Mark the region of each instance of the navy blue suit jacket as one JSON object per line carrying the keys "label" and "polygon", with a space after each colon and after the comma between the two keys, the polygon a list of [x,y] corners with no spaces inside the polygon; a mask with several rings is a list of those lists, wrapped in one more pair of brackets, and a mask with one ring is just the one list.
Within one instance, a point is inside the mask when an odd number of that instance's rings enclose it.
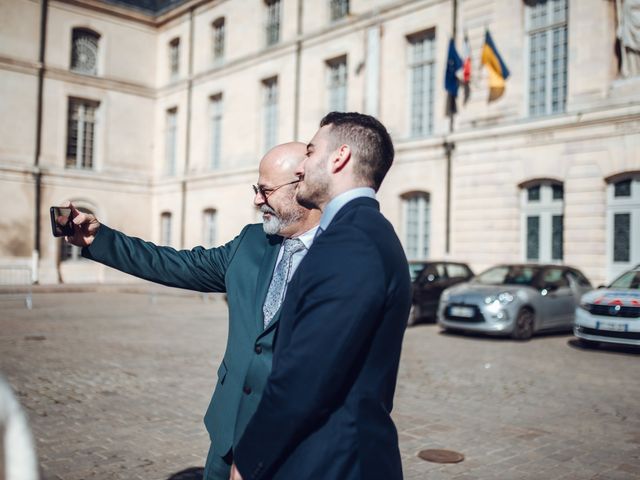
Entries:
{"label": "navy blue suit jacket", "polygon": [[397,376],[402,341],[410,306],[410,280],[406,257],[392,226],[380,213],[378,202],[369,198],[358,198],[346,204],[336,215],[326,230],[316,240],[291,281],[282,309],[274,354],[273,368],[259,406],[234,450],[234,460],[245,480],[271,479],[392,480],[403,478],[396,430],[390,416]]}

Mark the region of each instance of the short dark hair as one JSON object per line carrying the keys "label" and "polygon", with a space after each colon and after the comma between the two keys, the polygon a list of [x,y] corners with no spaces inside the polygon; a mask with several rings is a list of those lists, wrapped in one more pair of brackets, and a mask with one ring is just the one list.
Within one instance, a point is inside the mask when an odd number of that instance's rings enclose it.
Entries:
{"label": "short dark hair", "polygon": [[320,121],[320,127],[331,126],[331,135],[336,143],[330,147],[335,148],[343,144],[347,144],[358,159],[354,166],[354,172],[373,187],[377,191],[392,164],[394,156],[394,149],[391,137],[382,123],[372,116],[355,112],[330,112]]}

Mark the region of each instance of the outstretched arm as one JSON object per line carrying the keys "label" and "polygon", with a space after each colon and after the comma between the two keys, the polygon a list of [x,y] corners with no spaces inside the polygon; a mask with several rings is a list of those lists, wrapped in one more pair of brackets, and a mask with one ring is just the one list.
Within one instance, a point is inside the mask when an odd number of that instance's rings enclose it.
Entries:
{"label": "outstretched arm", "polygon": [[247,227],[232,241],[220,247],[207,249],[200,247],[189,250],[177,250],[171,247],[159,246],[135,237],[130,237],[99,223],[95,216],[80,212],[71,205],[75,234],[67,239],[72,244],[83,247],[82,256],[143,279],[169,286],[205,292],[226,292],[225,276],[229,263],[246,231]]}

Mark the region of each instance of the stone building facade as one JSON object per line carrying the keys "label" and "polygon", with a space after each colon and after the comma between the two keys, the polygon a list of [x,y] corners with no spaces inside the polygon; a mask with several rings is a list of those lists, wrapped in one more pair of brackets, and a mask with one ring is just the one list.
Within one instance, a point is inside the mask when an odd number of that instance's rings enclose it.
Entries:
{"label": "stone building facade", "polygon": [[[377,116],[392,133],[397,151],[395,163],[378,195],[383,210],[400,235],[410,260],[446,258],[468,262],[476,272],[500,262],[557,262],[577,266],[597,285],[640,262],[640,77],[623,78],[616,53],[617,12],[614,0],[43,0],[4,0],[0,2],[0,197],[5,207],[1,221],[0,265],[32,264],[39,283],[128,281],[117,272],[84,260],[50,234],[48,207],[70,200],[97,215],[102,222],[136,236],[180,248],[225,243],[247,223],[257,221],[251,186],[256,181],[258,161],[269,147],[284,141],[310,139],[323,115],[332,110],[362,111]],[[459,53],[467,37],[472,65],[468,100],[458,97],[458,112],[452,122],[447,114],[444,76],[449,39],[455,34]],[[479,58],[488,29],[510,73],[503,96],[488,102],[488,75]]]}

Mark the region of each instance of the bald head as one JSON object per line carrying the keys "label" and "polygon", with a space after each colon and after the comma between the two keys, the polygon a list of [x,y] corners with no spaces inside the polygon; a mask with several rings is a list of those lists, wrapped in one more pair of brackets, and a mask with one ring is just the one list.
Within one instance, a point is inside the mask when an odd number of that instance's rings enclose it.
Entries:
{"label": "bald head", "polygon": [[265,154],[260,164],[260,174],[265,170],[279,171],[280,173],[290,175],[293,181],[295,178],[295,170],[306,154],[306,144],[299,142],[290,142],[275,146]]}
{"label": "bald head", "polygon": [[254,204],[263,214],[263,227],[266,233],[292,237],[298,236],[318,224],[321,211],[308,209],[298,204],[295,198],[296,194],[297,180],[296,172],[306,153],[306,145],[299,142],[289,142],[277,146],[268,151],[260,162],[258,183],[259,189],[254,198]]}

